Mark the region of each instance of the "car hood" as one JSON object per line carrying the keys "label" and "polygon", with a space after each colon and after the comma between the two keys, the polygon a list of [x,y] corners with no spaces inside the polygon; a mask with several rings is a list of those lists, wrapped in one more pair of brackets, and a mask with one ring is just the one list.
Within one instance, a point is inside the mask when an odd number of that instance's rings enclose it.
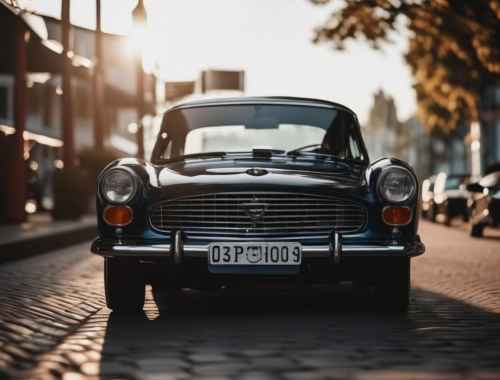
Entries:
{"label": "car hood", "polygon": [[290,192],[317,193],[322,195],[331,194],[350,193],[360,191],[366,186],[364,182],[364,168],[358,165],[352,165],[348,168],[328,163],[295,162],[291,164],[286,162],[274,161],[242,160],[216,160],[203,160],[192,162],[184,162],[174,163],[167,166],[157,167],[157,197],[164,199],[207,193],[250,191],[267,191]]}

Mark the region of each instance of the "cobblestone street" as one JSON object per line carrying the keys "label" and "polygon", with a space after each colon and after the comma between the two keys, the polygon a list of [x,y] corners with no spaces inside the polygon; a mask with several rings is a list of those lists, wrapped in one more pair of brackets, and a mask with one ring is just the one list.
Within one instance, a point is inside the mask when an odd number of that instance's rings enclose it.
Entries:
{"label": "cobblestone street", "polygon": [[180,304],[166,305],[162,292],[154,295],[148,290],[145,315],[135,317],[111,315],[104,303],[102,280],[102,259],[89,253],[89,243],[0,266],[0,379],[18,378],[35,379],[61,378],[69,380],[106,378],[113,379],[183,379],[200,378],[275,379],[500,379],[500,233],[488,230],[484,239],[470,239],[464,226],[449,227],[421,222],[421,234],[427,246],[427,254],[412,261],[413,276],[412,303],[406,316],[386,314],[363,308],[367,297],[354,290],[343,288],[295,296],[221,295],[187,294]]}

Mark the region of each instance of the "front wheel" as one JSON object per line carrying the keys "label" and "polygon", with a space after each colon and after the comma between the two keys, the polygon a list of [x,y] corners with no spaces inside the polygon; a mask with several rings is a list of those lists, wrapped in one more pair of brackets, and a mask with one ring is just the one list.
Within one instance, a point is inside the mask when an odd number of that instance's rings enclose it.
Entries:
{"label": "front wheel", "polygon": [[379,274],[379,278],[376,282],[376,286],[375,290],[377,306],[384,310],[399,312],[404,312],[408,309],[409,303],[411,274],[410,265],[410,258],[395,258],[388,261],[381,269]]}
{"label": "front wheel", "polygon": [[104,265],[104,276],[106,303],[107,307],[117,312],[138,312],[142,310],[144,304],[145,292],[145,285],[144,276],[139,265],[135,262],[118,258],[105,258]]}

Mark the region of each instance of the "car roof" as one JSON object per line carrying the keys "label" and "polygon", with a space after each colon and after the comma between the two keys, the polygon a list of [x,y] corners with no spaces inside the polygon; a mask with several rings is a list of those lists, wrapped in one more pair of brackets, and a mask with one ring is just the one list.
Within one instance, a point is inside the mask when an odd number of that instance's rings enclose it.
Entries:
{"label": "car roof", "polygon": [[208,106],[229,105],[265,104],[269,104],[271,105],[276,104],[297,105],[321,107],[340,109],[347,111],[356,116],[355,112],[351,109],[339,103],[319,99],[298,97],[280,96],[245,97],[239,97],[223,98],[225,97],[190,101],[180,103],[172,107],[168,111],[179,109],[188,108]]}

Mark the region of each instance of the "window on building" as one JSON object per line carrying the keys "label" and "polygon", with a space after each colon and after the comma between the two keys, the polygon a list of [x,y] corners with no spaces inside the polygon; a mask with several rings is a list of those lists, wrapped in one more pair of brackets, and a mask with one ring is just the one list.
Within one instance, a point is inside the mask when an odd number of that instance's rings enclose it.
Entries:
{"label": "window on building", "polygon": [[42,109],[42,105],[44,100],[43,85],[38,83],[34,83],[32,87],[28,89],[28,109],[31,114],[36,114],[37,116],[41,113]]}
{"label": "window on building", "polygon": [[0,85],[0,119],[8,119],[8,100],[9,102],[8,95],[9,89],[5,86]]}
{"label": "window on building", "polygon": [[89,85],[86,83],[79,83],[74,86],[75,96],[75,112],[76,116],[81,118],[88,119],[92,117],[92,115],[91,92]]}
{"label": "window on building", "polygon": [[6,124],[12,123],[13,113],[13,86],[14,82],[12,77],[8,76],[0,75],[0,122]]}
{"label": "window on building", "polygon": [[498,162],[500,162],[500,119],[498,119],[497,118],[495,127],[496,131],[496,143],[494,147],[495,153],[494,151],[495,159]]}

